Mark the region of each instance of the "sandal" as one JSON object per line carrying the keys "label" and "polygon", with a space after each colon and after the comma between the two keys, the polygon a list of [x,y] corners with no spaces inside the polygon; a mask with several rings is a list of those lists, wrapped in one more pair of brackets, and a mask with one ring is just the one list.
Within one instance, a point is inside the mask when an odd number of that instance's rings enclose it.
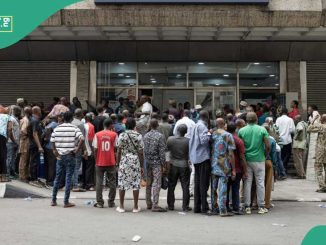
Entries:
{"label": "sandal", "polygon": [[100,203],[95,203],[93,206],[97,208],[104,208],[104,205]]}
{"label": "sandal", "polygon": [[152,212],[167,212],[167,210],[158,206],[159,207],[156,207],[152,208]]}

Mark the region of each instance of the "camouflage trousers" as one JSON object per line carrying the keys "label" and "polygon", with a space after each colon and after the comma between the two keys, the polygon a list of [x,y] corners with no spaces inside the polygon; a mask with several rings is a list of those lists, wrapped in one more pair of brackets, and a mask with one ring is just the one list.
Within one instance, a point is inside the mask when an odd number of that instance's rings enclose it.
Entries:
{"label": "camouflage trousers", "polygon": [[156,165],[148,164],[147,167],[147,178],[146,195],[146,199],[147,207],[158,207],[159,197],[162,181],[162,166],[160,165]]}
{"label": "camouflage trousers", "polygon": [[326,162],[315,162],[314,168],[315,166],[315,172],[318,183],[321,190],[325,190],[326,192]]}

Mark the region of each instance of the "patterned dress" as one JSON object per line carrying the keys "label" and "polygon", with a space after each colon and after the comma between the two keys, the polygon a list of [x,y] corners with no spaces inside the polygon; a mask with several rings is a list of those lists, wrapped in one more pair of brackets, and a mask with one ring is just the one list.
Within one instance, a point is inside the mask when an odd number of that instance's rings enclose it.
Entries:
{"label": "patterned dress", "polygon": [[119,163],[118,178],[118,188],[121,190],[139,190],[140,188],[141,176],[141,172],[140,161],[138,156],[138,152],[144,148],[141,134],[135,131],[127,131],[119,135],[117,146],[120,150],[121,154],[121,158]]}

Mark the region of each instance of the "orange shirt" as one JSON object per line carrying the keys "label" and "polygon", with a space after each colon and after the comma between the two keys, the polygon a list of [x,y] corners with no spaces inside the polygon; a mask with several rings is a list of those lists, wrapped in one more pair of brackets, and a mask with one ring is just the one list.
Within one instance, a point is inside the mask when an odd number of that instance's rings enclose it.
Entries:
{"label": "orange shirt", "polygon": [[95,134],[95,136],[93,142],[93,147],[97,149],[96,161],[96,165],[99,166],[114,166],[116,163],[115,154],[114,149],[116,145],[118,137],[117,133],[108,130],[104,130]]}

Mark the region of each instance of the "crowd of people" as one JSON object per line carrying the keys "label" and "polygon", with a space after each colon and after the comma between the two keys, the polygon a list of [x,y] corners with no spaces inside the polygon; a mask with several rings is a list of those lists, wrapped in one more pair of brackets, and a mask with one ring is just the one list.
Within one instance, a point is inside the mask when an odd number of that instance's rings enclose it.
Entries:
{"label": "crowd of people", "polygon": [[[296,173],[295,178],[305,179],[305,152],[309,142],[316,141],[316,158],[315,169],[319,187],[316,192],[326,192],[326,184],[323,175],[326,170],[326,115],[319,115],[316,105],[309,106],[308,111],[309,116],[306,122],[299,113],[299,101],[292,101],[290,113],[285,107],[274,104],[264,104],[250,105],[245,101],[240,101],[239,110],[235,112],[227,106],[217,111],[214,116],[199,105],[192,108],[189,102],[177,105],[175,100],[170,101],[170,107],[162,113],[152,104],[149,96],[142,96],[134,107],[127,99],[119,99],[120,105],[113,110],[105,99],[96,109],[88,103],[90,110],[83,110],[80,101],[75,97],[71,103],[65,98],[54,98],[53,104],[46,109],[43,103],[29,104],[22,98],[17,99],[17,104],[6,107],[0,106],[0,182],[6,182],[16,178],[37,187],[47,187],[53,189],[51,206],[57,206],[57,194],[60,189],[64,189],[64,207],[72,207],[76,205],[69,201],[70,192],[96,191],[96,202],[93,207],[104,208],[103,187],[109,188],[108,207],[115,208],[116,189],[119,189],[119,204],[116,210],[121,213],[125,212],[124,199],[126,191],[132,190],[134,201],[133,213],[142,211],[138,203],[140,187],[146,187],[146,204],[148,209],[154,212],[164,212],[175,209],[175,187],[180,180],[183,194],[182,208],[184,212],[191,211],[190,198],[194,196],[193,212],[225,217],[237,214],[251,214],[253,209],[258,209],[259,214],[267,213],[272,208],[271,199],[273,181],[281,181],[286,179],[292,154]],[[158,202],[161,188],[167,189],[167,208],[162,208]],[[209,194],[211,201],[210,205],[206,201]]]}

